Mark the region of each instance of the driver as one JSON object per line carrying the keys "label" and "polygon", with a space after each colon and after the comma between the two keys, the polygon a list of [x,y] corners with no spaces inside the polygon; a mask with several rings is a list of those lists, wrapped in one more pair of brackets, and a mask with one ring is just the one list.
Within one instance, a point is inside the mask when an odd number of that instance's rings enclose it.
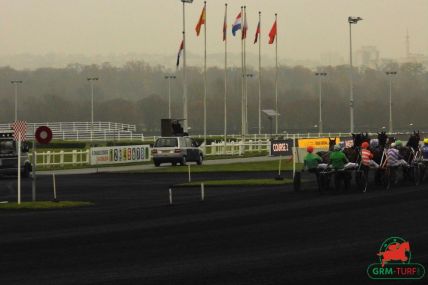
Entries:
{"label": "driver", "polygon": [[402,146],[402,142],[399,140],[395,141],[397,142],[391,144],[391,148],[387,150],[387,165],[390,167],[395,167],[402,166],[407,167],[409,166],[407,162],[402,158],[399,152],[398,148]]}
{"label": "driver", "polygon": [[369,149],[368,150],[369,144],[368,142],[363,142],[361,146],[362,147],[361,152],[361,163],[365,166],[370,167],[379,168],[379,165],[374,161],[373,160],[373,155]]}
{"label": "driver", "polygon": [[347,158],[343,152],[342,153],[340,145],[336,144],[333,149],[333,152],[330,153],[330,163],[332,168],[336,170],[340,169],[344,169],[346,164],[349,162]]}
{"label": "driver", "polygon": [[423,159],[424,161],[428,161],[428,138],[425,138],[424,141],[424,146],[422,147],[422,151]]}

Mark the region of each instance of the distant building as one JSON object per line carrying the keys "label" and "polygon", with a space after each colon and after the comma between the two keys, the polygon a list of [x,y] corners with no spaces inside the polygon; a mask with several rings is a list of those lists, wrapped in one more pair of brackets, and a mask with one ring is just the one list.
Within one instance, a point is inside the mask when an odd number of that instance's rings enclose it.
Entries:
{"label": "distant building", "polygon": [[376,68],[379,66],[380,54],[376,46],[364,46],[360,48],[362,49],[357,50],[355,54],[355,63],[354,65],[363,67]]}
{"label": "distant building", "polygon": [[404,58],[400,59],[400,63],[419,63],[423,64],[427,69],[428,67],[428,56],[423,54],[413,53],[411,52],[410,43],[410,38],[408,30],[407,29],[405,41],[406,43],[406,53]]}
{"label": "distant building", "polygon": [[327,53],[322,53],[320,56],[321,65],[324,66],[333,66],[342,65],[348,63],[344,60],[343,56],[336,52],[325,52]]}

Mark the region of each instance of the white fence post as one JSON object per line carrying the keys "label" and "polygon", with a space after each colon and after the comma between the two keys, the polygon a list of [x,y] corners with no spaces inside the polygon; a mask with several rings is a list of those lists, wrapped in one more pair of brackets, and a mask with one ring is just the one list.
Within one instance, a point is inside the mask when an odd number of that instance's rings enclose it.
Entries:
{"label": "white fence post", "polygon": [[76,165],[77,157],[77,150],[72,150],[72,164],[73,166]]}
{"label": "white fence post", "polygon": [[60,165],[61,167],[64,166],[64,152],[62,149],[59,154],[60,158]]}

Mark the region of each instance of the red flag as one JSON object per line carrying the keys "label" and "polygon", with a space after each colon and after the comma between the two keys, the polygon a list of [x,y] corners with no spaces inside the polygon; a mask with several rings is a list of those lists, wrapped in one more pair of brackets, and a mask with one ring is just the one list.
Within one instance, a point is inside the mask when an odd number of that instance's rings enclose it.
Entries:
{"label": "red flag", "polygon": [[260,22],[259,22],[256,30],[254,44],[256,44],[258,40],[261,30],[260,29]]}
{"label": "red flag", "polygon": [[199,36],[201,28],[202,25],[205,24],[206,15],[205,6],[204,7],[201,14],[198,22],[195,29],[197,34],[197,36]]}
{"label": "red flag", "polygon": [[275,40],[277,33],[277,22],[275,21],[269,33],[269,44],[273,44]]}

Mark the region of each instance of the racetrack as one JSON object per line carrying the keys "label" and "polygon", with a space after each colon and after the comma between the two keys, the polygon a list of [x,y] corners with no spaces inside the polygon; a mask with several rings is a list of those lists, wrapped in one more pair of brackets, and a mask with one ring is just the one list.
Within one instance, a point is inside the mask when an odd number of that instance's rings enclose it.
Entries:
{"label": "racetrack", "polygon": [[[206,188],[206,202],[201,202],[198,188],[182,188],[174,190],[174,206],[168,206],[168,185],[186,181],[187,174],[141,174],[106,173],[102,174],[57,176],[58,199],[94,201],[94,207],[34,212],[0,211],[0,284],[383,284],[367,279],[366,270],[368,265],[378,261],[376,254],[383,240],[391,236],[400,236],[409,240],[414,261],[428,266],[428,208],[428,187],[398,187],[389,192],[383,190],[363,194],[357,193],[319,195],[310,183],[301,193],[295,193],[290,187]],[[210,174],[194,174],[193,179],[204,179],[254,177],[273,177],[275,173],[214,173]],[[16,199],[14,179],[0,179],[0,201]],[[40,176],[38,195],[40,199],[51,199],[51,176]],[[30,180],[23,183],[23,200],[29,200],[31,196]]]}

